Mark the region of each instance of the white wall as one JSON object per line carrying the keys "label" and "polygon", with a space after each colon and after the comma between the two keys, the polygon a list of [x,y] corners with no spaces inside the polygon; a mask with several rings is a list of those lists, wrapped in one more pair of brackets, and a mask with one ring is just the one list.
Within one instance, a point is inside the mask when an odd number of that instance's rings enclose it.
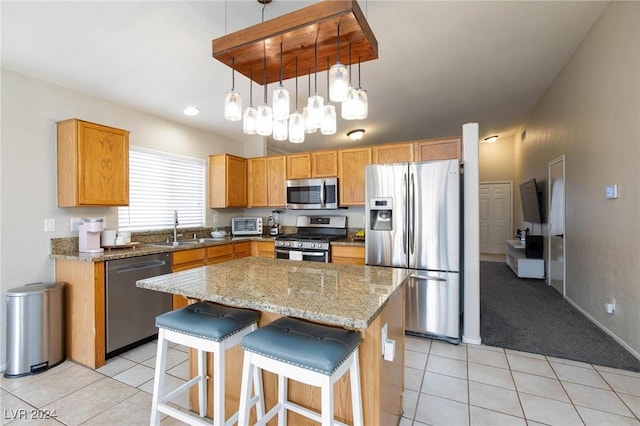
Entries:
{"label": "white wall", "polygon": [[[117,227],[117,208],[98,207],[94,208],[58,208],[56,190],[56,122],[70,118],[78,118],[130,131],[130,144],[156,150],[205,159],[211,154],[228,153],[244,156],[246,151],[257,154],[264,148],[261,141],[246,150],[243,142],[227,140],[212,133],[193,128],[34,79],[2,69],[0,171],[0,289],[1,293],[0,316],[0,368],[6,364],[5,346],[6,330],[5,293],[8,289],[31,282],[54,281],[54,262],[49,258],[51,237],[78,236],[69,230],[70,217],[106,216],[108,227]],[[56,232],[44,233],[44,218],[55,218]],[[228,224],[235,211],[220,211],[220,220]],[[212,210],[207,209],[207,224],[211,226]]]}
{"label": "white wall", "polygon": [[[640,252],[637,245],[640,235],[640,123],[640,2],[612,2],[584,39],[533,111],[526,123],[526,139],[521,140],[519,131],[516,137],[515,151],[517,183],[533,177],[547,183],[547,163],[564,154],[566,158],[566,202],[565,257],[567,298],[640,358]],[[618,184],[619,199],[605,200],[605,186]],[[615,316],[605,313],[605,304],[611,297],[616,299]]]}

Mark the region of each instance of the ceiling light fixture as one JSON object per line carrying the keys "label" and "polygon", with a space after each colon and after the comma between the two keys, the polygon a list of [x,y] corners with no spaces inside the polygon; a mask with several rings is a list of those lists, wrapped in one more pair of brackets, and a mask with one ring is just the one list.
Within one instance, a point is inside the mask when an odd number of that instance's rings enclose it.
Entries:
{"label": "ceiling light fixture", "polygon": [[[240,105],[240,95],[235,91],[233,78],[236,71],[265,86],[265,105],[257,108],[257,117],[265,126],[257,125],[257,134],[271,136],[273,122],[267,130],[266,118],[270,116],[272,121],[284,116],[275,103],[285,99],[280,90],[284,88],[282,81],[298,75],[294,68],[292,59],[297,57],[310,76],[312,60],[314,73],[329,70],[329,90],[326,98],[340,103],[340,91],[350,87],[351,51],[363,62],[378,59],[378,43],[361,9],[356,0],[326,0],[264,22],[264,5],[272,0],[257,0],[263,7],[263,19],[261,23],[212,40],[212,53],[214,58],[232,68],[232,89],[225,99],[225,117],[230,120],[239,120],[238,115],[227,113],[227,104],[234,103],[237,110]],[[307,116],[311,119],[312,128],[307,127],[306,133],[313,132],[322,126],[322,118],[326,112],[323,97],[317,94],[317,79],[316,75],[315,93],[308,98]],[[346,72],[346,66],[340,62],[342,41],[349,41],[349,77]],[[273,111],[266,103],[266,85],[278,81],[280,86],[274,90]],[[268,114],[267,108],[273,112]],[[276,48],[279,44],[279,53]]]}
{"label": "ceiling light fixture", "polygon": [[224,116],[226,120],[233,121],[238,121],[242,119],[242,111],[241,98],[239,93],[235,89],[235,58],[232,58],[232,88],[227,93],[225,97],[225,101]]}
{"label": "ceiling light fixture", "polygon": [[490,144],[496,142],[498,138],[497,134],[492,136],[488,137],[484,139],[485,142]]}
{"label": "ceiling light fixture", "polygon": [[298,59],[296,56],[295,65],[296,70],[295,85],[295,112],[289,116],[289,143],[304,143],[305,128],[305,124],[303,115],[298,112]]}
{"label": "ceiling light fixture", "polygon": [[[337,122],[336,115],[335,106],[329,103],[330,91],[330,72],[327,68],[327,102],[324,106],[324,111],[321,126],[321,133],[324,135],[332,135],[336,133],[337,127]],[[330,60],[327,58],[327,62]]]}
{"label": "ceiling light fixture", "polygon": [[356,129],[348,132],[347,135],[351,140],[357,141],[362,139],[365,133],[365,130],[363,129]]}
{"label": "ceiling light fixture", "polygon": [[198,108],[191,106],[189,106],[184,109],[183,113],[188,116],[195,116],[199,114],[200,110]]}
{"label": "ceiling light fixture", "polygon": [[250,135],[255,135],[257,132],[257,109],[253,105],[253,100],[252,91],[253,81],[251,78],[250,83],[250,105],[245,110],[243,120],[243,133]]}

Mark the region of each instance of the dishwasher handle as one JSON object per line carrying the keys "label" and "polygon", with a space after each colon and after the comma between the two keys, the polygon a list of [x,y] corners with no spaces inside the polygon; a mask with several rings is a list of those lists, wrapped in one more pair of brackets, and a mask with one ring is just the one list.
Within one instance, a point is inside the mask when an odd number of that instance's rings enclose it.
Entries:
{"label": "dishwasher handle", "polygon": [[123,266],[110,266],[107,270],[112,271],[115,273],[125,273],[159,267],[166,265],[168,261],[162,260],[154,260],[152,261],[148,261],[136,263],[131,264]]}

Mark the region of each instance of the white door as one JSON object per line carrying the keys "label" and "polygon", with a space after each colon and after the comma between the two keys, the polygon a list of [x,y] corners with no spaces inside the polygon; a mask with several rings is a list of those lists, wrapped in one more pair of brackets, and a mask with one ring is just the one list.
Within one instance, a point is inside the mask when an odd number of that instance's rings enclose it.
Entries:
{"label": "white door", "polygon": [[512,184],[509,182],[498,182],[496,183],[488,182],[486,183],[480,183],[479,198],[480,228],[480,252],[491,254],[505,254],[505,241],[513,239],[512,230]]}
{"label": "white door", "polygon": [[548,203],[549,207],[548,224],[548,251],[549,255],[548,264],[548,270],[549,284],[561,294],[566,297],[565,280],[565,265],[564,261],[565,257],[564,243],[565,217],[565,175],[564,166],[565,158],[562,156],[548,164]]}

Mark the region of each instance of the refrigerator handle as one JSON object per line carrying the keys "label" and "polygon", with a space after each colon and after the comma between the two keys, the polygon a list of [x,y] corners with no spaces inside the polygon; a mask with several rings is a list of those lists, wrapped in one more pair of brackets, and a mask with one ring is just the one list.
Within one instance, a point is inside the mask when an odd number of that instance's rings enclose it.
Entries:
{"label": "refrigerator handle", "polygon": [[414,248],[415,240],[415,234],[414,236],[415,228],[415,174],[411,172],[410,177],[410,185],[409,192],[410,196],[409,203],[410,201],[409,212],[409,223],[410,227],[409,232],[409,251],[412,256],[415,251],[415,246]]}
{"label": "refrigerator handle", "polygon": [[[408,205],[407,201],[408,187],[408,177],[407,173],[404,173],[403,180],[403,199],[402,206],[406,207]],[[407,238],[408,234],[407,227],[407,220],[403,220],[403,252],[406,256],[407,250]]]}

